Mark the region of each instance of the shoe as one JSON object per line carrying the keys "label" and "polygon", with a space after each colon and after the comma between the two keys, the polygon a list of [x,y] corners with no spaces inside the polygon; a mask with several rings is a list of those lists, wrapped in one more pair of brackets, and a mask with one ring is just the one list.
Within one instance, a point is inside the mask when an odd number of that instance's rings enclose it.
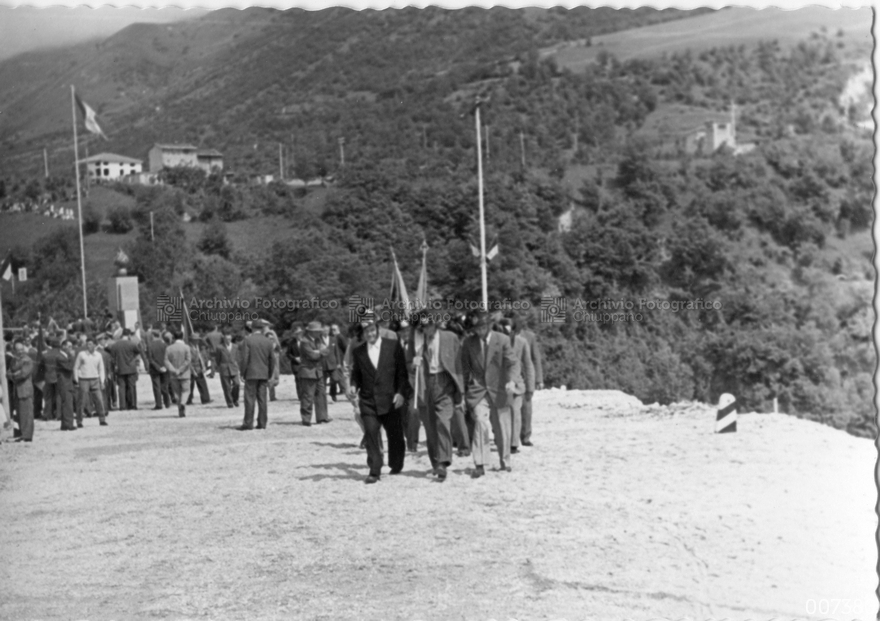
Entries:
{"label": "shoe", "polygon": [[234,406],[231,404],[227,404],[228,409],[229,408],[233,408]]}
{"label": "shoe", "polygon": [[506,466],[501,468],[500,467],[500,471],[507,472],[512,472],[512,470],[511,466]]}
{"label": "shoe", "polygon": [[390,470],[390,475],[396,475],[401,473],[402,469],[403,468],[396,468],[398,469],[394,469]]}
{"label": "shoe", "polygon": [[471,478],[475,478],[473,479],[479,478],[485,474],[485,472],[484,468],[481,464],[480,466],[476,466],[475,470],[471,473]]}
{"label": "shoe", "polygon": [[461,457],[469,457],[472,455],[471,454],[470,450],[465,449],[458,452],[458,456]]}
{"label": "shoe", "polygon": [[77,422],[77,425],[76,423],[77,428],[83,428],[83,424],[81,422]]}
{"label": "shoe", "polygon": [[29,443],[32,442],[32,439],[24,439],[21,441]]}
{"label": "shoe", "polygon": [[379,476],[369,475],[365,480],[366,485],[367,484],[373,484],[379,481]]}
{"label": "shoe", "polygon": [[511,447],[511,454],[515,454],[518,453],[518,447]]}
{"label": "shoe", "polygon": [[153,411],[158,410],[162,410],[163,408],[159,406],[157,406],[151,409],[155,410]]}
{"label": "shoe", "polygon": [[304,426],[309,427],[313,424],[311,422],[303,421],[302,424]]}
{"label": "shoe", "polygon": [[237,408],[239,407],[239,403],[238,402],[234,402],[233,405],[236,409]]}
{"label": "shoe", "polygon": [[363,449],[362,450],[366,449],[366,445],[365,442],[362,441],[359,446],[359,449]]}
{"label": "shoe", "polygon": [[243,425],[236,427],[236,430],[243,431],[251,430],[254,428],[250,427],[247,427]]}
{"label": "shoe", "polygon": [[187,417],[186,416],[185,412],[180,412],[179,415],[180,419],[181,418]]}
{"label": "shoe", "polygon": [[533,446],[533,443],[531,441],[527,440],[522,442],[521,441],[522,446],[526,446],[531,447]]}
{"label": "shoe", "polygon": [[264,430],[267,428],[264,426],[257,425],[256,428],[258,430]]}
{"label": "shoe", "polygon": [[100,426],[108,426],[108,423],[106,421],[102,421],[98,424],[100,424]]}
{"label": "shoe", "polygon": [[447,471],[445,466],[441,466],[436,469],[436,474],[439,481],[443,481],[446,479],[447,475]]}

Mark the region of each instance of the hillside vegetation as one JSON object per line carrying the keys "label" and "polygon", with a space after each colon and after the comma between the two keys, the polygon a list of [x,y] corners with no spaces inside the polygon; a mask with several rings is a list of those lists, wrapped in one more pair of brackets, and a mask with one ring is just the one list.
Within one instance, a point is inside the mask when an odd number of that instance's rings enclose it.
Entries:
{"label": "hillside vegetation", "polygon": [[[870,136],[853,125],[857,116],[839,98],[869,52],[844,33],[816,31],[790,47],[773,42],[623,60],[606,53],[574,73],[532,47],[517,52],[522,33],[557,25],[556,12],[500,11],[490,25],[485,11],[365,13],[361,38],[353,39],[355,13],[335,10],[308,14],[261,12],[262,27],[246,11],[192,27],[215,28],[235,16],[240,40],[261,27],[261,49],[230,59],[229,77],[189,85],[185,100],[164,103],[164,113],[131,119],[131,127],[180,126],[178,135],[198,143],[208,134],[222,140],[235,170],[274,171],[277,144],[261,149],[261,141],[296,134],[294,170],[302,177],[333,172],[334,182],[319,191],[293,189],[279,182],[265,186],[231,185],[193,171],[170,170],[164,187],[117,186],[136,238],[125,243],[134,271],[141,277],[144,320],[150,323],[157,295],[177,292],[203,297],[329,298],[341,301],[337,313],[304,309],[265,312],[281,329],[316,316],[346,320],[346,298],[355,294],[384,298],[389,291],[391,246],[411,287],[416,284],[422,239],[428,240],[431,296],[478,300],[481,280],[467,240],[477,237],[474,121],[470,113],[475,94],[485,98],[481,117],[490,130],[485,152],[487,224],[502,250],[489,269],[490,299],[529,301],[528,318],[545,344],[547,384],[623,390],[646,402],[715,401],[721,392],[734,392],[744,408],[768,411],[775,397],[783,410],[865,435],[875,433],[872,375],[876,359],[870,337],[874,272],[870,265],[873,185]],[[75,317],[78,307],[75,229],[65,228],[50,240],[15,253],[35,276],[30,291],[5,309],[13,323],[51,308]],[[644,131],[651,116],[673,108],[722,114],[734,100],[739,111],[738,126],[758,143],[752,152],[734,157],[727,149],[703,158],[676,154],[661,131]],[[569,315],[563,323],[541,323],[538,310],[545,295],[566,298]],[[580,301],[602,304],[601,312],[628,311],[624,321],[574,317]],[[312,25],[300,38],[269,37],[287,19]],[[337,165],[335,137],[346,137],[346,166]],[[8,179],[7,196],[28,190],[23,179]],[[242,230],[266,231],[242,243]],[[155,242],[150,239],[149,211],[155,213]],[[635,13],[629,16],[657,20],[664,15]],[[267,78],[288,70],[290,81]],[[427,45],[417,51],[417,33]]]}

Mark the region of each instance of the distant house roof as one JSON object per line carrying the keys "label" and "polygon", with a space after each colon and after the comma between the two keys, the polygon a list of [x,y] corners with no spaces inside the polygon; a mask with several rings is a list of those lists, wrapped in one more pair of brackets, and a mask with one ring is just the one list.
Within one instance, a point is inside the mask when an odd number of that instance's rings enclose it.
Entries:
{"label": "distant house roof", "polygon": [[215,149],[200,149],[196,152],[198,157],[222,157],[222,153]]}
{"label": "distant house roof", "polygon": [[196,151],[197,147],[193,145],[187,144],[169,144],[157,143],[153,146],[159,148],[163,150],[179,150]]}
{"label": "distant house roof", "polygon": [[111,153],[101,153],[90,157],[80,160],[81,163],[88,163],[109,162],[129,164],[142,164],[142,160]]}

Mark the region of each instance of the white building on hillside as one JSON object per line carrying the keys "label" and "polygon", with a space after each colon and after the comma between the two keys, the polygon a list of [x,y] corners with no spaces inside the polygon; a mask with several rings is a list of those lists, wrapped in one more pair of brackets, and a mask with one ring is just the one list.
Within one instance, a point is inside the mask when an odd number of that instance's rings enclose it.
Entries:
{"label": "white building on hillside", "polygon": [[80,160],[80,164],[86,164],[88,177],[92,182],[112,181],[119,180],[130,175],[136,175],[142,173],[142,160],[111,153],[102,153]]}

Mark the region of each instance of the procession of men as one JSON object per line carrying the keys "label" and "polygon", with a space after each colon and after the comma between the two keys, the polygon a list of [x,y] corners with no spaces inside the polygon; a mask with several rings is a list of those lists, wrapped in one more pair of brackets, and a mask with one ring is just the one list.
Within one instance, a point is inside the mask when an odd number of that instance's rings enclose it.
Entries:
{"label": "procession of men", "polygon": [[7,347],[8,393],[17,424],[16,442],[34,441],[34,419],[60,422],[60,430],[71,431],[83,428],[85,418],[97,417],[99,426],[107,426],[110,411],[138,410],[137,379],[141,372],[150,376],[155,411],[176,406],[179,418],[183,418],[197,391],[202,405],[212,403],[206,378],[218,373],[226,408],[238,408],[243,399],[241,431],[266,430],[284,353],[294,378],[302,426],[331,423],[327,402],[345,394],[354,409],[354,418],[362,432],[360,447],[366,451],[368,472],[365,482],[372,485],[381,479],[387,444],[387,465],[391,476],[402,473],[407,453],[417,452],[420,427],[424,427],[427,453],[436,481],[446,481],[454,456],[473,459],[472,479],[484,476],[492,461],[492,446],[498,454],[497,472],[512,472],[511,456],[523,446],[531,446],[532,394],[543,386],[542,354],[533,332],[524,329],[517,316],[491,317],[485,310],[454,318],[424,311],[402,320],[382,321],[383,315],[369,309],[343,336],[338,323],[311,322],[293,326],[282,343],[268,321],[257,319],[238,331],[215,325],[205,336],[161,326],[130,330],[111,322],[101,334],[53,329],[49,334],[24,332]]}

